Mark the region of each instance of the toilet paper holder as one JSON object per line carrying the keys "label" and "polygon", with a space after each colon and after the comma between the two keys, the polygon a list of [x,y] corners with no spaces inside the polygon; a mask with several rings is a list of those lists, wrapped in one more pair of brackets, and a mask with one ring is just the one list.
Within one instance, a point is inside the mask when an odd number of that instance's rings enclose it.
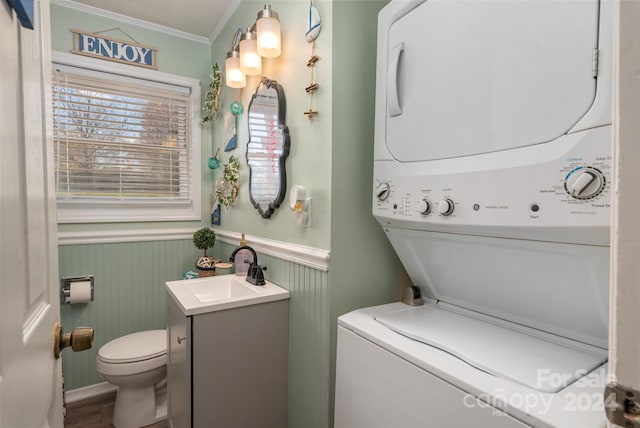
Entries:
{"label": "toilet paper holder", "polygon": [[[88,275],[84,276],[72,277],[61,278],[61,304],[83,303],[87,303],[94,300],[94,275]],[[72,284],[79,283],[86,283],[89,282],[90,292],[90,296],[88,300],[86,294],[87,293],[83,293],[82,299],[78,301],[72,301]]]}

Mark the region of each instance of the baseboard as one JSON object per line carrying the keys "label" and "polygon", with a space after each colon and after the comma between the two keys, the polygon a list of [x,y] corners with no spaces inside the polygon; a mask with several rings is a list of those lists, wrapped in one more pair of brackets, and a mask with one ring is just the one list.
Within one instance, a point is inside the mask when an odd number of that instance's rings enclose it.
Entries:
{"label": "baseboard", "polygon": [[117,390],[117,386],[111,384],[107,382],[103,382],[101,383],[95,384],[84,387],[79,388],[65,391],[65,403],[72,403],[106,394],[113,392]]}

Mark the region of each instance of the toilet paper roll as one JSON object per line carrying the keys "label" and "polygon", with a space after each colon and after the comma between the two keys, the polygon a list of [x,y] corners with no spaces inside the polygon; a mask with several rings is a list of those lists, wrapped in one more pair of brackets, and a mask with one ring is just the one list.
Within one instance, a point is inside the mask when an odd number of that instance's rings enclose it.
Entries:
{"label": "toilet paper roll", "polygon": [[87,303],[92,301],[92,296],[91,281],[78,281],[70,283],[70,288],[69,303],[73,304],[78,303]]}

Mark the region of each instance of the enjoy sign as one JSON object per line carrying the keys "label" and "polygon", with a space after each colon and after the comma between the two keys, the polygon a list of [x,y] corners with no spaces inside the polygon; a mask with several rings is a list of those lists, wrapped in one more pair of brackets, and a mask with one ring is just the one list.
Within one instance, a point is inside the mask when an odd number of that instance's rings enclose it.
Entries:
{"label": "enjoy sign", "polygon": [[72,29],[74,46],[72,53],[129,64],[150,68],[157,69],[157,49],[152,47],[144,46],[139,44],[106,37],[97,34],[84,32]]}

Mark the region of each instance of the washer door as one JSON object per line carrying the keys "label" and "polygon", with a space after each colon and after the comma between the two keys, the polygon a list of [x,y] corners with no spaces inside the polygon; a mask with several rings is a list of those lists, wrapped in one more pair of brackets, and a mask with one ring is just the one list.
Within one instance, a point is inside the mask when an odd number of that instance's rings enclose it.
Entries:
{"label": "washer door", "polygon": [[595,0],[573,1],[546,1],[428,0],[394,22],[389,29],[386,99],[387,107],[386,121],[387,147],[394,158],[403,162],[450,158],[497,151],[547,142],[567,133],[589,109],[595,98],[596,80],[593,76],[593,54],[598,42],[599,3]]}

